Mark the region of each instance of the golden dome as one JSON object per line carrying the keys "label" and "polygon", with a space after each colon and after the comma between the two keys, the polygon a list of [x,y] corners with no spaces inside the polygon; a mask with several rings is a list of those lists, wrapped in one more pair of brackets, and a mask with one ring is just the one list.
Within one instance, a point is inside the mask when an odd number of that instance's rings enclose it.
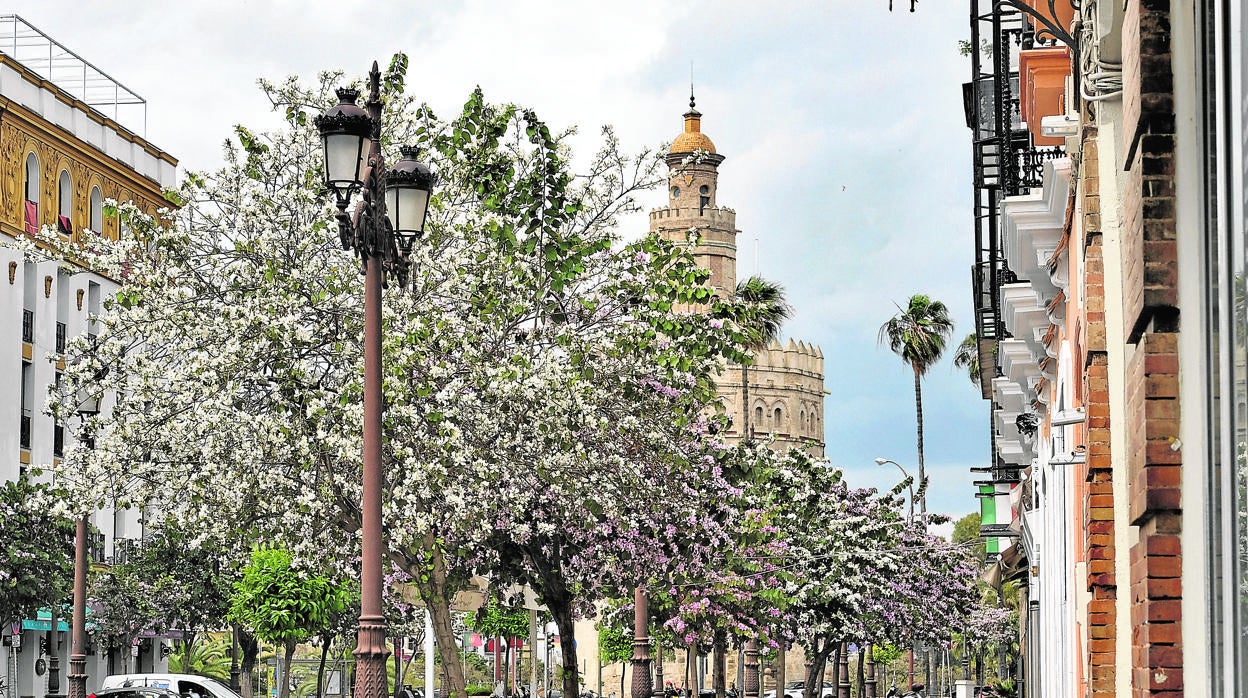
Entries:
{"label": "golden dome", "polygon": [[689,153],[699,150],[709,153],[716,153],[715,147],[711,139],[700,131],[700,121],[701,113],[691,107],[690,111],[684,114],[685,124],[685,130],[673,142],[670,149],[670,153]]}

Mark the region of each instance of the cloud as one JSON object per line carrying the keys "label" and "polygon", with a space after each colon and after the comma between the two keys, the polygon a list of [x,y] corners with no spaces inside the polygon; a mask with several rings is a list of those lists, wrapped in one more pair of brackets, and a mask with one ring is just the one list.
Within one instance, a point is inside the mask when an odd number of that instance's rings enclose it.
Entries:
{"label": "cloud", "polygon": [[[574,144],[583,155],[595,149],[599,125],[612,123],[626,148],[637,149],[671,140],[681,129],[692,63],[703,126],[724,156],[718,202],[738,211],[740,269],[784,282],[798,311],[785,333],[820,345],[825,353],[828,455],[857,477],[870,478],[877,454],[914,463],[913,385],[905,366],[874,340],[877,328],[910,293],[926,292],[950,304],[959,327],[952,344],[971,328],[969,270],[972,258],[969,141],[959,100],[970,66],[956,48],[967,32],[965,7],[955,3],[923,3],[918,12],[887,12],[887,0],[808,0],[777,5],[743,0],[637,1],[626,3],[548,2],[366,3],[359,0],[185,3],[131,2],[121,14],[114,4],[56,0],[17,0],[9,5],[16,12],[148,99],[147,136],[194,170],[213,167],[233,125],[276,122],[254,80],[340,68],[356,75],[399,50],[409,55],[408,89],[443,115],[457,111],[474,86],[481,85],[489,99],[530,105],[555,128],[580,125]],[[926,456],[933,464],[932,509],[968,512],[976,507],[967,467],[987,459],[986,405],[962,377],[941,365],[925,380]],[[623,221],[634,235],[648,226],[644,214]],[[664,192],[653,192],[642,207],[664,206]]]}

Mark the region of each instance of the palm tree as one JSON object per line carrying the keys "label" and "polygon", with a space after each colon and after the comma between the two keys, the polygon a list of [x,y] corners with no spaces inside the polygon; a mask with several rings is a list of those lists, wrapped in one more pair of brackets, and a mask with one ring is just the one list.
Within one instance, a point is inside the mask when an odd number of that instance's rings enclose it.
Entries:
{"label": "palm tree", "polygon": [[907,307],[881,326],[878,338],[879,343],[885,344],[913,369],[917,422],[918,476],[920,483],[920,514],[926,514],[925,498],[926,482],[923,443],[923,419],[921,389],[921,379],[926,373],[943,355],[947,341],[953,330],[953,322],[949,316],[948,308],[941,302],[922,294],[910,296]]}
{"label": "palm tree", "polygon": [[[757,275],[753,275],[738,282],[735,289],[735,297],[747,307],[747,313],[743,325],[747,352],[753,354],[764,349],[773,341],[778,339],[783,323],[792,317],[793,308],[787,301],[784,288]],[[742,362],[741,370],[742,380],[742,428],[741,432],[743,443],[752,440],[753,434],[750,423],[748,362]]]}
{"label": "palm tree", "polygon": [[[735,298],[746,306],[746,313],[742,325],[747,353],[753,354],[764,349],[773,341],[778,339],[783,323],[792,317],[793,308],[787,301],[784,288],[757,275],[753,275],[738,282],[735,288]],[[750,424],[749,383],[748,360],[741,363],[742,391],[742,417],[741,439],[744,444],[753,440],[753,432]],[[725,653],[725,644],[718,635],[714,644],[713,679],[717,698],[724,697],[723,657]],[[782,696],[784,649],[781,645],[778,669],[781,691],[777,694]],[[757,650],[756,640],[750,640],[747,645],[747,652]]]}
{"label": "palm tree", "polygon": [[979,388],[981,379],[977,335],[971,332],[962,341],[955,350],[952,360],[955,367],[965,369],[969,379],[975,386]]}

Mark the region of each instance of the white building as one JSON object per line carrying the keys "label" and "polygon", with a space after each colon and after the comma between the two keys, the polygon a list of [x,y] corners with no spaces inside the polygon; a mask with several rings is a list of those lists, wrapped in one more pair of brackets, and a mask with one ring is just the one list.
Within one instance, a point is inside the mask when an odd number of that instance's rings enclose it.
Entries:
{"label": "white building", "polygon": [[[13,480],[30,467],[57,463],[70,446],[68,432],[43,412],[49,391],[64,368],[63,350],[70,338],[94,331],[93,318],[117,288],[116,282],[86,269],[67,273],[55,262],[27,262],[19,251],[4,242],[45,227],[58,228],[67,240],[86,228],[116,238],[118,222],[103,216],[103,200],[132,201],[149,213],[162,206],[161,188],[174,185],[177,161],[119,122],[127,111],[137,116],[146,110],[141,98],[15,15],[0,15],[0,386],[0,453],[0,479]],[[42,615],[0,630],[3,653],[0,669],[9,696],[35,696],[47,693],[47,661],[40,662],[41,640],[52,626],[50,617]],[[92,514],[91,523],[99,533],[90,539],[88,557],[94,565],[116,561],[144,534],[140,512],[103,510]],[[88,647],[88,691],[96,691],[103,676],[134,667],[154,671],[164,667],[159,637],[107,655]],[[60,691],[66,692],[70,641],[66,617],[59,620]]]}

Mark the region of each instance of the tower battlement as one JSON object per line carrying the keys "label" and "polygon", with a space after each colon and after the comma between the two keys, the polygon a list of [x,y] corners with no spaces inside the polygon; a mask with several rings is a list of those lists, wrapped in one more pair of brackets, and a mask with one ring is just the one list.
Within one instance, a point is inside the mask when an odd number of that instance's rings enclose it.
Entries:
{"label": "tower battlement", "polygon": [[651,210],[649,214],[652,226],[660,225],[678,220],[689,220],[699,227],[717,227],[735,230],[736,222],[736,210],[726,207],[684,208],[665,207]]}
{"label": "tower battlement", "polygon": [[817,345],[799,341],[789,338],[785,345],[773,340],[766,348],[755,353],[755,363],[760,366],[764,366],[772,370],[789,370],[816,375],[822,377],[824,368],[823,362],[824,358],[821,350]]}

